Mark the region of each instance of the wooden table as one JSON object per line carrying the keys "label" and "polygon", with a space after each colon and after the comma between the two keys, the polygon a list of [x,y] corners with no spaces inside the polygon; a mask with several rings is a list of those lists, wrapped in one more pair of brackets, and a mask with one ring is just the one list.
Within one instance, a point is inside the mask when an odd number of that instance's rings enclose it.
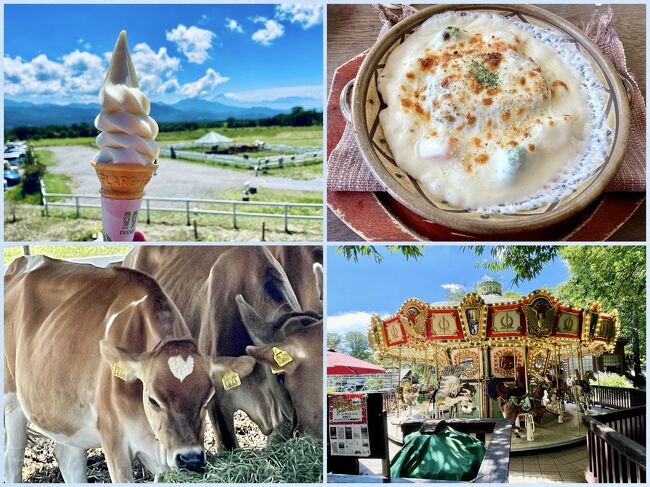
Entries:
{"label": "wooden table", "polygon": [[[335,69],[348,60],[373,45],[381,26],[378,16],[371,4],[330,4],[327,8],[327,65],[328,87],[330,86]],[[642,93],[645,99],[646,73],[646,35],[645,30],[646,8],[643,4],[612,5],[617,31],[625,48],[628,67],[636,76]],[[644,203],[627,222],[607,240],[613,241],[645,241],[646,208]],[[589,20],[594,11],[594,6],[585,4],[563,5],[546,4],[541,7],[562,17],[577,26],[583,28]],[[338,217],[328,210],[328,241],[358,241],[362,240],[359,236],[348,228]]]}

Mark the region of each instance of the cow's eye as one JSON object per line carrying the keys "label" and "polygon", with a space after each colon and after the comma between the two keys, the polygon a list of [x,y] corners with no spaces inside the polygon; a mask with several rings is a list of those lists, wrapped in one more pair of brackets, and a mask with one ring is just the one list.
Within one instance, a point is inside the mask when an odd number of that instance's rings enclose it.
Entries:
{"label": "cow's eye", "polygon": [[149,402],[151,405],[152,406],[157,409],[160,409],[160,405],[156,400],[151,397],[148,397]]}
{"label": "cow's eye", "polygon": [[277,374],[276,375],[276,379],[280,384],[284,384],[285,382],[286,377],[285,373],[281,372]]}

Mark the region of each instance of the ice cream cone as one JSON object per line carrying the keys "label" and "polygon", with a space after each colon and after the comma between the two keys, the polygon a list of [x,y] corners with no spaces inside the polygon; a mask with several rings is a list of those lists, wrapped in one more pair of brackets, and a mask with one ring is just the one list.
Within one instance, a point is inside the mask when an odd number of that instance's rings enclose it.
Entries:
{"label": "ice cream cone", "polygon": [[109,241],[132,241],[134,235],[145,187],[158,167],[156,163],[147,166],[123,164],[99,163],[92,160],[91,164],[95,169],[101,185],[100,193],[102,197],[102,217],[104,240]]}
{"label": "ice cream cone", "polygon": [[128,200],[141,199],[144,195],[144,190],[158,166],[155,162],[148,166],[126,164],[98,163],[92,160],[91,164],[95,169],[101,185],[100,194],[106,198],[115,199],[124,199]]}
{"label": "ice cream cone", "polygon": [[95,127],[101,132],[95,140],[100,150],[90,163],[97,173],[100,183],[104,240],[113,241],[133,241],[145,187],[157,168],[156,160],[159,154],[159,145],[154,141],[159,129],[154,119],[150,115],[150,103],[147,97],[140,91],[134,65],[127,45],[126,32],[122,30],[115,44],[106,76],[98,97],[101,107],[101,111],[95,120]]}

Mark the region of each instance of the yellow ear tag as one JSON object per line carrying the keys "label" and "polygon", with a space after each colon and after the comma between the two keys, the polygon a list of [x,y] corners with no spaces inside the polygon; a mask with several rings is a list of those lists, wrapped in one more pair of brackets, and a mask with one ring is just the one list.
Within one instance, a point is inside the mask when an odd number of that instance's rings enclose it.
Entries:
{"label": "yellow ear tag", "polygon": [[287,351],[274,347],[273,348],[273,355],[275,361],[279,367],[283,367],[289,363],[293,361],[293,359]]}
{"label": "yellow ear tag", "polygon": [[126,369],[118,362],[117,362],[112,365],[111,372],[112,370],[112,375],[124,381],[126,381],[128,377],[128,373]]}
{"label": "yellow ear tag", "polygon": [[271,367],[271,370],[273,374],[283,373],[284,371],[285,370],[281,368],[277,368]]}
{"label": "yellow ear tag", "polygon": [[229,390],[237,387],[241,385],[241,381],[239,375],[235,372],[230,370],[224,374],[222,378],[222,384],[225,391]]}

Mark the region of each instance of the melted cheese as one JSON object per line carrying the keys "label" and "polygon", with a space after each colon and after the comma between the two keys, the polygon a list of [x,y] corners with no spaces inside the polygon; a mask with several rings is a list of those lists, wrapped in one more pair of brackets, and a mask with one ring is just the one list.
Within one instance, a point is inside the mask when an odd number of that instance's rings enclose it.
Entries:
{"label": "melted cheese", "polygon": [[543,40],[547,31],[490,14],[453,12],[432,17],[392,52],[378,81],[378,88],[387,106],[380,114],[380,122],[396,163],[420,182],[433,197],[458,207],[501,212],[506,204],[511,211],[514,203],[538,206],[549,191],[553,198],[559,197],[558,188],[573,189],[560,180],[579,165],[592,127],[592,110],[596,111],[603,106],[591,107],[577,73],[558,48]]}

